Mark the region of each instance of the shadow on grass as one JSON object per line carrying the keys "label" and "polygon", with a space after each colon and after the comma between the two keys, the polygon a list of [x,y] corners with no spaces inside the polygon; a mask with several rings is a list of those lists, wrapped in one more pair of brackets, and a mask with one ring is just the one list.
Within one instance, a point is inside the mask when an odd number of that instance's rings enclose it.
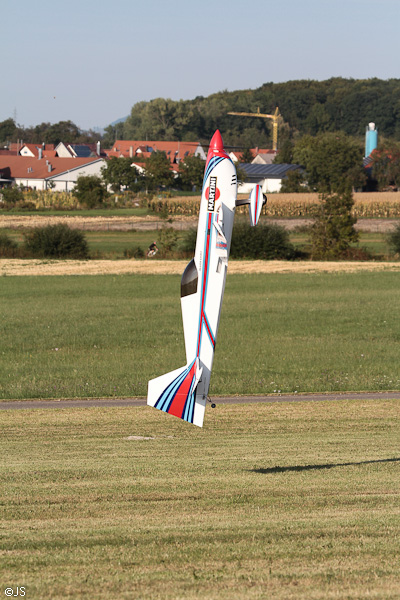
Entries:
{"label": "shadow on grass", "polygon": [[292,472],[299,472],[313,470],[319,470],[350,466],[358,466],[372,464],[395,462],[400,462],[400,458],[390,458],[386,459],[372,460],[357,462],[337,463],[333,463],[313,465],[280,466],[277,466],[269,468],[259,468],[251,469],[252,472],[262,474],[268,474]]}

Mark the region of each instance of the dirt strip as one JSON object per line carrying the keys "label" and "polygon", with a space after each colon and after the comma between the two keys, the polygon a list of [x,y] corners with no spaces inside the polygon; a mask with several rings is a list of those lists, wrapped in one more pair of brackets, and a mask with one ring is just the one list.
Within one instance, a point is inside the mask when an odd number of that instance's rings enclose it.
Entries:
{"label": "dirt strip", "polygon": [[157,230],[166,227],[183,230],[197,227],[197,217],[185,216],[180,216],[171,222],[161,219],[155,215],[139,216],[96,216],[40,215],[36,216],[32,215],[11,215],[0,215],[0,228],[19,229],[23,230],[62,223],[67,224],[70,228],[75,229],[91,231],[114,231]]}
{"label": "dirt strip", "polygon": [[[9,214],[0,216],[0,228],[18,229],[22,230],[36,227],[61,223],[67,224],[71,228],[86,231],[114,231],[159,230],[166,227],[181,230],[185,230],[197,227],[198,216],[176,216],[170,221],[161,220],[157,215],[135,216],[116,216],[38,215],[19,215]],[[399,219],[385,218],[359,218],[355,226],[358,231],[386,233],[393,231],[400,221]],[[310,226],[314,221],[309,218],[270,218],[262,217],[262,222],[266,224],[273,224],[281,226],[290,231]]]}
{"label": "dirt strip", "polygon": [[[148,259],[144,260],[74,260],[0,259],[0,276],[40,276],[63,275],[140,274],[154,274],[159,275],[182,274],[188,261],[175,261]],[[386,271],[400,271],[400,262],[350,262],[274,261],[263,261],[230,261],[229,266],[229,274],[272,273],[310,273],[333,272]]]}
{"label": "dirt strip", "polygon": [[[212,400],[216,405],[223,404],[281,403],[292,402],[311,401],[315,402],[320,401],[357,400],[379,400],[400,399],[400,392],[334,392],[322,394],[321,393],[307,394],[280,394],[265,396],[235,396],[213,397]],[[140,397],[138,398],[109,398],[77,399],[63,399],[12,401],[0,401],[0,410],[13,409],[49,409],[108,407],[134,407],[146,405],[146,398]]]}

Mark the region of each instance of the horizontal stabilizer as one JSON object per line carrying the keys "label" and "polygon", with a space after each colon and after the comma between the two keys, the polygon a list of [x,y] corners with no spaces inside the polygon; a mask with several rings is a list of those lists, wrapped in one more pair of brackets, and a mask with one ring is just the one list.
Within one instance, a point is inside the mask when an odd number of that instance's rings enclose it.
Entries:
{"label": "horizontal stabilizer", "polygon": [[148,391],[147,404],[177,417],[201,427],[203,423],[205,408],[205,400],[202,396],[196,399],[196,389],[202,374],[202,369],[199,364],[199,360],[197,357],[192,363],[154,379],[150,380],[148,386]]}
{"label": "horizontal stabilizer", "polygon": [[256,185],[252,190],[250,194],[248,199],[236,201],[236,206],[248,204],[249,206],[249,210],[250,224],[253,226],[257,225],[260,217],[262,208],[267,201],[266,196],[263,195],[261,185]]}

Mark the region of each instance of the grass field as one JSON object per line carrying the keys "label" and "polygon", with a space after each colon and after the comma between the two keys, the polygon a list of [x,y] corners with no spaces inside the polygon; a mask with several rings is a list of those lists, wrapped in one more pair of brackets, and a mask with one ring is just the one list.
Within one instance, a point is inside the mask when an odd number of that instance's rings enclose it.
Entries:
{"label": "grass field", "polygon": [[[400,302],[398,272],[368,272],[354,273],[328,273],[228,275],[210,391],[211,395],[297,392],[397,390],[400,383],[400,319]],[[123,275],[119,276],[0,277],[0,399],[69,397],[146,396],[148,379],[186,364],[179,300],[180,275]]]}
{"label": "grass field", "polygon": [[49,208],[45,209],[32,210],[32,211],[19,209],[9,210],[0,209],[0,216],[12,216],[16,215],[33,216],[41,216],[45,217],[49,216],[88,217],[94,217],[98,216],[107,218],[115,216],[124,217],[143,216],[149,213],[147,207],[137,207],[135,208],[111,208],[85,209],[67,210],[53,209]]}
{"label": "grass field", "polygon": [[[145,253],[152,241],[160,239],[160,230],[139,230],[128,231],[85,231],[84,234],[88,242],[90,254],[93,256],[104,256],[105,258],[118,259],[124,257],[124,251],[133,247],[140,246]],[[375,256],[383,258],[387,258],[389,254],[389,248],[387,240],[387,234],[376,232],[360,232],[360,239],[353,247],[364,248]],[[307,232],[294,230],[289,233],[290,240],[296,248],[305,251],[310,251],[310,237]],[[20,230],[3,228],[3,232],[18,243],[22,244],[24,239],[23,232]],[[180,230],[176,230],[178,243],[184,236],[185,232]],[[165,227],[169,227],[168,222]]]}
{"label": "grass field", "polygon": [[[388,258],[390,254],[390,250],[388,242],[388,234],[381,232],[367,232],[361,231],[358,242],[352,245],[352,247],[362,248],[371,253],[372,257],[378,257],[382,259]],[[310,252],[311,250],[310,236],[307,232],[295,231],[290,231],[290,235],[289,235],[291,243],[297,248],[303,251]]]}
{"label": "grass field", "polygon": [[400,416],[397,402],[377,400],[219,406],[206,412],[205,427],[201,430],[150,408],[41,410],[1,411],[1,493],[0,590],[24,585],[27,599],[185,599],[242,600],[253,599],[335,600],[396,599],[400,598],[399,515]]}

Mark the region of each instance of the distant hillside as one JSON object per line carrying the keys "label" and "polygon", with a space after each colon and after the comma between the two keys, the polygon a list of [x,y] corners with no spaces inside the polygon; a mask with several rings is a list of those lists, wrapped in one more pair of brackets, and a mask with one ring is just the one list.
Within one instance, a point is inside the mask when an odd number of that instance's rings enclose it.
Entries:
{"label": "distant hillside", "polygon": [[120,123],[124,123],[128,118],[128,116],[127,116],[120,118],[116,120],[111,123],[111,126],[115,126]]}
{"label": "distant hillside", "polygon": [[254,90],[242,90],[231,92],[221,92],[205,97],[200,96],[192,100],[176,101],[160,98],[147,102],[139,102],[132,107],[131,113],[125,121],[121,119],[105,130],[118,127],[118,137],[128,139],[186,140],[207,142],[218,127],[221,131],[226,145],[253,146],[257,145],[265,147],[271,146],[271,122],[258,118],[239,117],[226,115],[229,111],[242,112],[257,112],[258,106],[263,113],[272,113],[277,106],[283,118],[279,128],[279,146],[285,139],[307,134],[315,135],[319,132],[340,130],[352,136],[363,136],[367,124],[371,121],[376,123],[380,136],[400,140],[400,79],[381,80],[376,78],[364,80],[333,78],[325,81],[299,80],[282,83],[267,83]]}

